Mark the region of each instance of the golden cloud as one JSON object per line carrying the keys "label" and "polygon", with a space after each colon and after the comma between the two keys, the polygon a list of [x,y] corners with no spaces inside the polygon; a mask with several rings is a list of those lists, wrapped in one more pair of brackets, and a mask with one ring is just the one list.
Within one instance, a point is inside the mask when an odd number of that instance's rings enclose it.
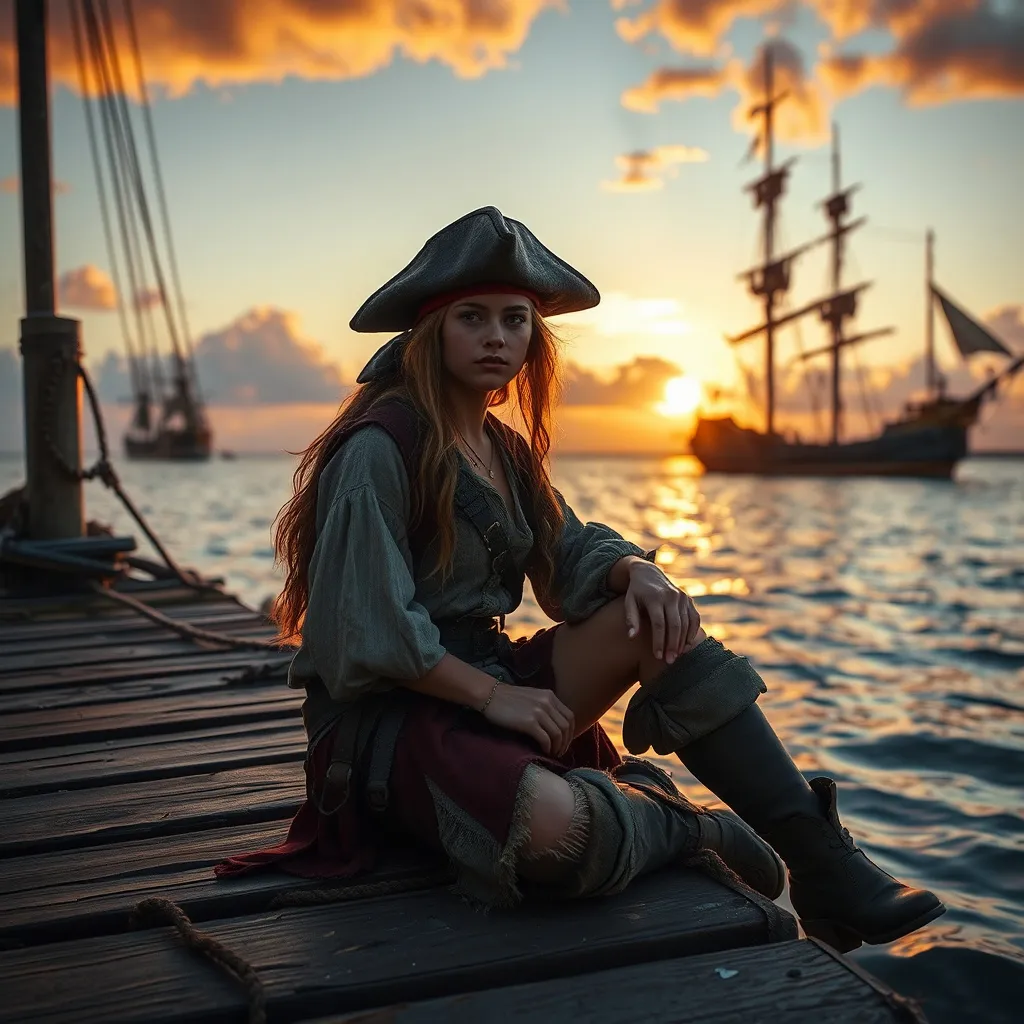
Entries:
{"label": "golden cloud", "polygon": [[653,7],[632,17],[620,17],[615,24],[620,36],[628,42],[634,43],[655,32],[659,33],[678,51],[709,55],[715,52],[720,40],[737,19],[759,17],[779,10],[789,5],[781,0],[659,0]]}
{"label": "golden cloud", "polygon": [[663,100],[685,100],[695,96],[715,97],[730,83],[729,70],[712,66],[700,66],[684,68],[660,68],[653,72],[644,83],[626,90],[621,97],[622,106],[634,111],[645,113],[656,113]]}
{"label": "golden cloud", "polygon": [[[169,0],[135,0],[135,17],[149,84],[179,97],[201,81],[214,89],[257,82],[279,82],[292,75],[311,80],[339,80],[367,76],[389,65],[396,55],[422,63],[438,59],[461,77],[474,77],[507,65],[508,57],[522,46],[536,17],[546,8],[565,9],[565,0],[245,0],[208,0],[186,3]],[[78,91],[78,80],[70,21],[65,4],[50,4],[50,46],[51,80]],[[13,104],[16,90],[16,64],[12,31],[14,20],[9,0],[0,0],[0,103]],[[128,41],[121,5],[110,5],[118,39]]]}
{"label": "golden cloud", "polygon": [[662,188],[666,177],[675,175],[679,164],[708,161],[707,151],[697,147],[675,144],[659,146],[653,149],[636,151],[616,157],[616,162],[622,172],[619,179],[602,182],[602,187],[611,191],[647,191]]}
{"label": "golden cloud", "polygon": [[[987,99],[1024,95],[1024,4],[1019,0],[802,0],[828,25],[837,41],[871,28],[889,34],[893,46],[888,52],[865,54],[826,54],[816,68],[806,74],[801,54],[784,39],[774,39],[778,86],[790,91],[791,98],[779,107],[779,135],[791,141],[822,141],[826,134],[828,91],[841,98],[877,84],[900,89],[909,103],[921,105],[968,99]],[[716,52],[734,23],[741,18],[763,18],[769,34],[774,30],[769,21],[787,16],[795,6],[788,0],[657,0],[651,8],[616,22],[620,37],[635,43],[657,32],[681,53],[708,55]],[[734,59],[721,66],[658,69],[643,83],[624,92],[621,103],[629,109],[654,113],[662,101],[716,96],[729,87],[742,95],[733,119],[736,127],[749,130],[745,108],[760,97],[760,62],[747,69]],[[612,0],[617,10],[633,5],[627,0]]]}
{"label": "golden cloud", "polygon": [[60,305],[74,308],[97,311],[107,311],[116,308],[117,296],[113,283],[106,272],[95,266],[89,264],[67,271],[60,276],[57,283],[58,300]]}
{"label": "golden cloud", "polygon": [[898,40],[896,48],[891,53],[864,55],[836,55],[823,61],[820,67],[821,77],[837,96],[846,96],[874,85],[884,85],[900,89],[910,104],[929,105],[964,99],[994,99],[1024,95],[1024,5],[1001,12],[996,7],[974,2],[971,10],[944,13],[930,21],[920,22]]}
{"label": "golden cloud", "polygon": [[655,113],[664,100],[684,101],[695,96],[715,97],[727,89],[739,92],[740,100],[733,113],[733,123],[737,130],[755,132],[757,123],[749,118],[750,108],[763,100],[764,63],[768,47],[773,54],[775,90],[789,92],[787,99],[778,106],[775,124],[778,137],[785,140],[818,143],[827,137],[828,103],[821,85],[807,74],[801,52],[785,39],[775,38],[759,48],[750,66],[735,58],[721,67],[663,68],[656,71],[641,85],[627,90],[622,97],[622,104],[632,110]]}

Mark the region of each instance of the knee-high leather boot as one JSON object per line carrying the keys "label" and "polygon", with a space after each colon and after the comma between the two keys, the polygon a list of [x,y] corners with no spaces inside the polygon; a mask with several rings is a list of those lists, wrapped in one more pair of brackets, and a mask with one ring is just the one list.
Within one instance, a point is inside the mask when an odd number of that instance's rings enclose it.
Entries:
{"label": "knee-high leather boot", "polygon": [[[650,687],[642,687],[627,712],[622,732],[628,749],[637,754],[651,745],[662,754],[669,743],[688,770],[773,846],[789,868],[791,900],[806,931],[844,952],[862,944],[886,943],[919,928],[941,915],[946,908],[932,892],[904,885],[871,862],[838,819],[836,783],[824,777],[806,781],[754,701],[759,690],[751,686],[749,665],[710,637],[666,669]],[[720,705],[727,709],[719,723],[707,712],[717,688],[723,691]],[[736,713],[737,693],[753,697]],[[695,714],[686,713],[695,695],[699,695]]]}

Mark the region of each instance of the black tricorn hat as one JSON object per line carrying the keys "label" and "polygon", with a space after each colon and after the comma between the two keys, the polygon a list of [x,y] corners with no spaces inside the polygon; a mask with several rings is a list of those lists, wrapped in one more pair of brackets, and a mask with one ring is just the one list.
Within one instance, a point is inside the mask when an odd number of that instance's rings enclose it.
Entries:
{"label": "black tricorn hat", "polygon": [[428,240],[413,260],[401,271],[369,297],[350,320],[351,330],[361,332],[408,331],[420,318],[425,305],[445,295],[484,285],[519,288],[537,300],[538,312],[545,317],[595,307],[601,299],[598,291],[590,281],[544,246],[523,223],[505,218],[497,208],[489,206],[470,212],[439,231]]}

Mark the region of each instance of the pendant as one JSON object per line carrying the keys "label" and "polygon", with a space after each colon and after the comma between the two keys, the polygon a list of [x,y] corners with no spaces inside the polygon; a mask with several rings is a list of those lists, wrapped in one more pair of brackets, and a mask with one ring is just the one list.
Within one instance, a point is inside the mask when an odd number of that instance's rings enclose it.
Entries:
{"label": "pendant", "polygon": [[489,477],[494,480],[495,476],[493,470],[489,470]]}

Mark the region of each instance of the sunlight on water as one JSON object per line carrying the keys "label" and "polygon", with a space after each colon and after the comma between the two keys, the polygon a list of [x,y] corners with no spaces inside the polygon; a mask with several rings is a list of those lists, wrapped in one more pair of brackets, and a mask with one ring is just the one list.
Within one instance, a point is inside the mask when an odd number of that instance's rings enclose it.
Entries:
{"label": "sunlight on water", "polygon": [[[950,912],[935,925],[886,949],[863,950],[854,955],[900,989],[940,970],[950,986],[957,970],[980,971],[1000,985],[1024,958],[1024,819],[1024,461],[964,463],[956,483],[870,480],[781,480],[700,476],[692,459],[639,460],[562,457],[553,464],[554,480],[581,518],[605,521],[645,548],[659,546],[658,563],[694,597],[706,628],[752,661],[770,686],[761,704],[805,772],[830,774],[839,782],[841,812],[855,836],[887,870],[939,891]],[[279,575],[273,564],[269,525],[290,491],[291,459],[254,457],[196,466],[123,464],[123,482],[179,562],[225,578],[229,587],[254,606],[278,591]],[[108,493],[91,484],[88,514],[129,534],[138,533]],[[548,623],[529,593],[508,627],[515,636]],[[696,799],[711,799],[671,758],[655,758]],[[0,494],[22,476],[18,461],[0,461]],[[618,741],[624,699],[605,722]]]}

